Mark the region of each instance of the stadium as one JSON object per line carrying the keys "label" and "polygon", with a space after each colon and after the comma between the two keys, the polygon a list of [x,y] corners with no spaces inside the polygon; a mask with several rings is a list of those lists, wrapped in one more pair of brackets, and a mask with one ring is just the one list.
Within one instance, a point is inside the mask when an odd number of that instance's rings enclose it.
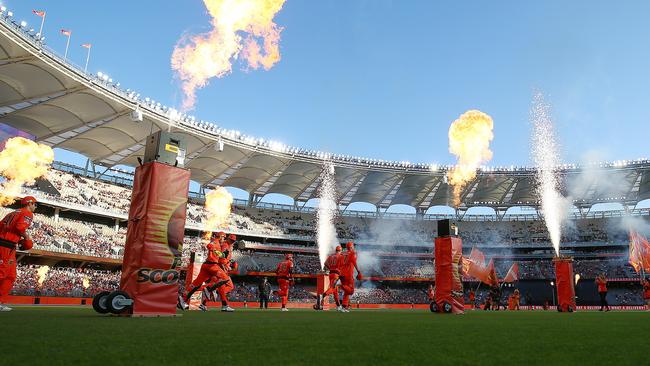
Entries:
{"label": "stadium", "polygon": [[[34,245],[28,250],[16,249],[16,278],[7,302],[14,310],[0,313],[0,323],[10,337],[1,346],[7,364],[96,364],[209,363],[222,359],[223,364],[341,362],[357,364],[442,364],[585,363],[586,356],[592,364],[640,364],[646,359],[642,338],[647,331],[646,293],[648,284],[631,260],[631,229],[643,234],[650,220],[650,159],[560,165],[553,170],[562,197],[572,205],[562,228],[559,250],[554,249],[537,183],[540,168],[533,166],[490,167],[481,164],[457,194],[450,178],[456,166],[380,160],[293,147],[200,120],[122,87],[106,75],[89,73],[48,47],[36,31],[25,27],[4,6],[0,15],[0,124],[3,141],[18,135],[39,144],[82,154],[87,160],[84,166],[53,160],[47,173],[21,188],[19,197],[33,197],[38,203],[29,232]],[[177,256],[179,277],[175,290],[182,300],[196,274],[193,269],[209,256],[205,233],[221,231],[238,237],[230,252],[232,289],[224,306],[223,295],[200,287],[198,303],[188,293],[188,310],[177,309],[174,295],[174,316],[130,319],[119,303],[107,305],[112,315],[97,314],[97,295],[122,290],[131,243],[132,212],[141,180],[134,168],[145,166],[151,135],[172,133],[184,152],[168,167],[183,168],[196,185],[189,192]],[[359,276],[342,315],[331,302],[322,312],[313,309],[323,293],[323,212],[321,208],[329,178],[332,182],[331,198],[336,207],[329,222],[336,245],[354,242]],[[461,287],[451,294],[461,299],[463,316],[431,313],[443,288],[437,284],[439,239],[445,237],[440,223],[450,223],[463,243],[457,264],[478,270],[455,269]],[[217,230],[210,227],[209,197],[222,186],[246,192],[248,199],[233,199],[228,214]],[[571,258],[573,302],[568,314],[561,303],[560,280],[554,258]],[[278,267],[290,253],[294,257],[288,301],[280,295]],[[203,340],[201,333],[213,337],[217,344],[208,352],[193,352],[192,347]],[[603,310],[596,282],[603,274],[607,282],[607,315]],[[270,282],[269,310],[259,306],[264,277]],[[287,196],[293,204],[264,201],[271,194]],[[0,208],[3,217],[20,208],[19,201]],[[356,210],[354,203],[370,203],[375,210]],[[395,205],[408,206],[409,212],[390,211]]]}

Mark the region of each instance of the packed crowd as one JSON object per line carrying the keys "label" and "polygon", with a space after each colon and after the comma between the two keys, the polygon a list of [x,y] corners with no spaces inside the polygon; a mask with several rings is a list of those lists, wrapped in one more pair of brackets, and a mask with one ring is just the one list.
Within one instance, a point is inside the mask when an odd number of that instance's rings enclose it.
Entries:
{"label": "packed crowd", "polygon": [[44,296],[58,296],[79,297],[92,296],[99,292],[107,290],[114,290],[119,287],[120,275],[120,271],[113,271],[65,267],[50,267],[38,265],[28,265],[18,264],[16,281],[12,291],[13,295]]}
{"label": "packed crowd", "polygon": [[[376,243],[388,247],[430,244],[432,239],[436,234],[436,222],[427,220],[384,219],[344,216],[338,216],[335,221],[338,237],[344,240],[350,239],[360,242]],[[256,235],[298,238],[308,240],[314,240],[316,232],[315,216],[313,212],[298,213],[287,211],[235,206],[225,230]],[[58,199],[62,201],[124,214],[128,211],[131,193],[129,188],[108,183],[57,170],[50,170],[49,179],[61,195]],[[516,245],[549,245],[549,239],[546,227],[540,219],[535,221],[495,221],[491,222],[469,221],[460,223],[460,231],[466,245],[474,246],[491,245],[511,246]],[[562,243],[576,242],[615,243],[627,240],[627,231],[619,218],[609,219],[587,219],[569,222],[562,230]],[[190,225],[200,226],[204,216],[202,207],[190,202],[187,212],[187,220]]]}

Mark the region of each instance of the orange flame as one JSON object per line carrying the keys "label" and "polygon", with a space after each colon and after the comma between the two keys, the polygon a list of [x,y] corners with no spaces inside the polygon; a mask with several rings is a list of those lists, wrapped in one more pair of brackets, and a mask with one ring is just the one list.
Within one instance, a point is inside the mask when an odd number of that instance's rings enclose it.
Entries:
{"label": "orange flame", "polygon": [[22,137],[14,137],[7,140],[4,148],[0,153],[0,174],[6,179],[0,186],[0,206],[5,206],[13,203],[20,194],[24,184],[33,184],[35,179],[47,175],[50,165],[54,159],[54,155],[53,151],[49,146],[43,145]]}
{"label": "orange flame", "polygon": [[460,194],[468,182],[475,178],[476,174],[476,170],[480,164],[489,161],[492,157],[492,152],[489,148],[489,144],[493,138],[493,120],[489,115],[477,110],[469,110],[463,114],[451,124],[448,135],[449,137],[449,151],[458,157],[457,165],[452,170],[448,178],[450,183],[453,187],[453,203],[456,208],[460,205]]}
{"label": "orange flame", "polygon": [[280,60],[279,44],[282,28],[273,22],[275,15],[281,10],[285,0],[203,0],[211,17],[212,29],[208,32],[192,36],[183,36],[174,49],[170,65],[181,81],[184,94],[182,109],[186,111],[193,108],[196,100],[196,89],[205,87],[210,79],[214,77],[220,78],[232,72],[232,61],[242,57],[250,68],[257,69],[262,66],[266,71]]}
{"label": "orange flame", "polygon": [[37,281],[39,286],[43,286],[42,285],[46,279],[47,275],[48,271],[49,273],[50,267],[45,265],[43,266],[41,266],[36,272],[38,278]]}
{"label": "orange flame", "polygon": [[216,229],[225,227],[231,212],[231,207],[233,200],[232,196],[224,187],[217,187],[217,188],[207,193],[204,209],[206,213],[206,218],[202,221],[205,229],[203,240],[209,240],[213,230]]}

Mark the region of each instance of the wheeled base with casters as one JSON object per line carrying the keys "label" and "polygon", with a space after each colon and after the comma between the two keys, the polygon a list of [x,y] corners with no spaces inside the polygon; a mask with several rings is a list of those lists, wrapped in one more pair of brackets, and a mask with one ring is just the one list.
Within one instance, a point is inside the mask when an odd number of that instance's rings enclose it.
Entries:
{"label": "wheeled base with casters", "polygon": [[133,301],[125,291],[112,291],[114,292],[103,291],[94,296],[92,304],[95,311],[101,314],[105,314],[109,313],[118,315],[126,313],[133,305]]}

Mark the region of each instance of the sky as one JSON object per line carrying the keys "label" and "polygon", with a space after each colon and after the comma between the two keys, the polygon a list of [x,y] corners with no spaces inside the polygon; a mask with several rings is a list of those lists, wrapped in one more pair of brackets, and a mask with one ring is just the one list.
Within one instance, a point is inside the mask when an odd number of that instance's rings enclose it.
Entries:
{"label": "sky", "polygon": [[[469,109],[480,109],[494,119],[493,159],[488,165],[531,165],[529,112],[533,93],[539,89],[550,104],[565,162],[577,163],[586,159],[617,160],[647,157],[648,116],[646,110],[650,96],[650,23],[646,22],[650,9],[649,1],[468,1],[360,0],[320,1],[288,0],[274,21],[283,28],[280,44],[282,60],[270,70],[248,70],[237,62],[231,74],[215,80],[198,92],[198,102],[192,114],[199,118],[255,136],[279,141],[288,145],[380,159],[452,165],[456,160],[448,151],[448,128],[452,121]],[[37,28],[41,19],[30,13],[33,8],[47,11],[44,34],[48,45],[63,54],[66,38],[58,33],[61,28],[73,30],[70,59],[83,66],[86,54],[80,43],[93,43],[89,70],[106,72],[125,88],[129,88],[169,106],[180,107],[182,93],[169,63],[173,48],[182,35],[208,31],[209,19],[203,1],[75,1],[0,0],[20,18]]]}

